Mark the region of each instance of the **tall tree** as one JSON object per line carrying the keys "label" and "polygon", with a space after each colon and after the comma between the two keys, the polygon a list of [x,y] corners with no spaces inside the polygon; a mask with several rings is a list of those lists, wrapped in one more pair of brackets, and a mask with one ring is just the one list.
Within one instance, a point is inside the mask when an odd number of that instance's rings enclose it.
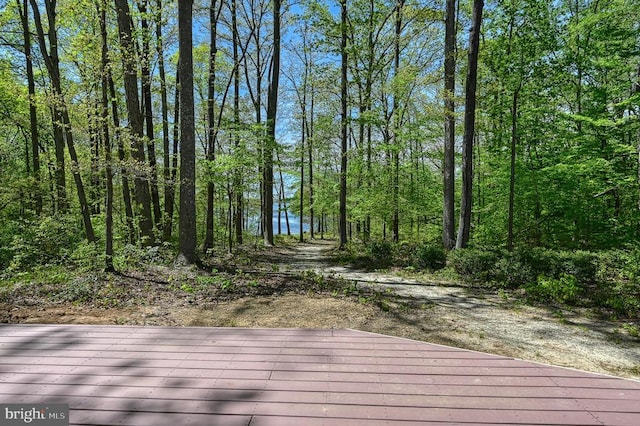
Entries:
{"label": "tall tree", "polygon": [[473,5],[472,20],[469,39],[469,47],[465,94],[465,103],[462,169],[462,187],[460,217],[456,244],[456,248],[465,248],[469,242],[472,210],[473,182],[473,150],[475,135],[475,120],[477,75],[480,35],[484,0],[474,0]]}
{"label": "tall tree", "polygon": [[[211,0],[209,8],[210,41],[209,66],[207,88],[207,142],[206,157],[207,161],[212,162],[215,160],[215,154],[217,134],[215,112],[216,59],[218,51],[217,44],[217,32],[219,16],[222,10],[222,1]],[[213,247],[214,237],[214,223],[215,207],[214,203],[215,189],[213,179],[207,179],[207,195],[205,227],[205,239],[203,245],[204,251]]]}
{"label": "tall tree", "polygon": [[[237,0],[231,0],[232,28],[232,37],[233,73],[233,113],[234,135],[234,148],[238,157],[243,154],[240,151],[240,67],[239,46],[240,42],[239,38],[237,16]],[[239,245],[243,243],[243,190],[242,188],[243,182],[241,161],[237,161],[234,173],[235,208],[234,217],[235,233],[236,241]]]}
{"label": "tall tree", "polygon": [[117,17],[123,65],[125,95],[129,121],[130,136],[132,140],[133,157],[137,164],[139,169],[135,175],[135,199],[140,215],[139,223],[143,244],[150,244],[154,243],[153,225],[149,187],[146,173],[144,173],[145,157],[143,137],[143,118],[140,105],[137,82],[137,56],[131,52],[136,52],[133,36],[131,15],[128,0],[114,0],[117,12]]}
{"label": "tall tree", "polygon": [[345,249],[347,242],[347,168],[348,164],[347,160],[348,150],[348,124],[347,107],[348,103],[347,78],[348,62],[347,45],[347,28],[348,20],[346,0],[340,0],[341,12],[341,18],[340,22],[341,34],[341,43],[340,47],[341,63],[341,81],[340,85],[341,89],[341,120],[340,183],[339,208],[339,249]]}
{"label": "tall tree", "polygon": [[196,214],[195,191],[195,122],[193,68],[193,43],[192,14],[193,0],[183,0],[178,3],[179,65],[179,71],[181,80],[180,99],[180,199],[179,226],[179,246],[180,254],[187,262],[192,263],[196,261]]}
{"label": "tall tree", "polygon": [[[50,76],[54,97],[61,97],[61,89],[57,34],[55,23],[56,16],[55,11],[55,1],[48,1],[45,3],[47,13],[49,30],[46,36],[42,23],[39,6],[36,1],[30,0],[41,53]],[[55,182],[57,201],[57,209],[60,211],[66,211],[68,207],[66,188],[66,179],[64,145],[64,131],[62,113],[60,109],[61,104],[58,99],[54,99],[51,107],[56,161],[54,166]],[[47,49],[47,40],[50,46]]]}
{"label": "tall tree", "polygon": [[114,255],[113,244],[113,215],[114,193],[113,183],[112,144],[109,129],[109,103],[108,99],[110,79],[107,38],[107,27],[106,18],[107,0],[97,0],[96,6],[100,22],[101,48],[101,107],[100,111],[101,123],[101,136],[103,140],[105,153],[105,167],[106,187],[105,210],[105,270],[110,273],[115,271],[113,260]]}
{"label": "tall tree", "polygon": [[37,112],[35,98],[35,81],[33,69],[33,64],[31,48],[31,35],[29,23],[28,0],[17,0],[16,1],[21,20],[23,31],[23,38],[26,69],[29,99],[30,131],[31,135],[31,152],[32,170],[35,187],[35,211],[38,216],[42,213],[43,204],[41,190],[40,161],[38,122]]}
{"label": "tall tree", "polygon": [[148,172],[152,205],[153,207],[154,222],[157,228],[160,228],[162,224],[162,211],[160,205],[160,200],[158,187],[157,164],[156,158],[153,114],[151,64],[151,52],[150,48],[151,32],[149,25],[148,12],[148,0],[138,0],[138,7],[141,17],[142,46],[141,55],[142,103],[142,113],[145,124],[146,139],[148,156],[149,174]]}
{"label": "tall tree", "polygon": [[48,50],[37,1],[31,0],[31,5],[33,10],[40,47],[43,56],[49,73],[55,98],[55,104],[53,108],[55,112],[54,116],[62,121],[55,126],[62,127],[67,146],[68,153],[72,163],[72,173],[76,187],[77,194],[87,240],[91,242],[96,240],[91,219],[91,213],[79,168],[79,161],[75,146],[69,113],[62,88],[62,82],[59,64],[58,49],[56,0],[44,0],[47,14],[49,48]]}
{"label": "tall tree", "polygon": [[156,27],[155,31],[156,37],[156,49],[158,57],[158,70],[160,83],[163,145],[163,167],[164,197],[163,236],[164,240],[169,240],[172,234],[172,222],[175,182],[172,178],[170,156],[171,158],[169,131],[169,125],[168,110],[169,108],[167,90],[164,51],[163,27],[162,0],[156,0],[156,6],[155,19]]}
{"label": "tall tree", "polygon": [[273,168],[274,158],[274,153],[277,143],[275,137],[279,83],[280,67],[281,21],[280,17],[281,9],[281,0],[273,0],[273,52],[267,102],[267,131],[264,149],[263,197],[264,201],[263,213],[264,227],[264,240],[266,245],[271,246],[274,244],[273,226],[273,208],[274,172]]}
{"label": "tall tree", "polygon": [[443,214],[443,244],[446,250],[454,249],[456,240],[455,229],[455,104],[456,38],[456,0],[446,0],[445,34],[444,67],[444,86],[445,112],[444,159],[442,168],[443,174],[443,199],[444,203]]}

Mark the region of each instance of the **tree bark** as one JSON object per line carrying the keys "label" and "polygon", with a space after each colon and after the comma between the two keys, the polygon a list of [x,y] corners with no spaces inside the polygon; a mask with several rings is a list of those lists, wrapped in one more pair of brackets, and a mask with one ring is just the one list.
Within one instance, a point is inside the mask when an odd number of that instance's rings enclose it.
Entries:
{"label": "tree bark", "polygon": [[57,112],[56,116],[62,120],[62,129],[67,144],[67,148],[72,164],[72,173],[75,183],[84,226],[86,239],[90,242],[95,242],[95,236],[91,220],[91,216],[90,207],[87,201],[83,183],[79,169],[79,163],[74,142],[71,124],[66,103],[63,96],[58,57],[57,51],[56,14],[56,0],[48,0],[45,1],[49,26],[48,31],[50,51],[48,54],[38,6],[36,0],[31,0],[33,12],[40,41],[40,45],[50,76],[53,88],[54,95],[58,98],[54,108]]}
{"label": "tree bark", "polygon": [[[66,173],[65,169],[64,140],[63,120],[60,106],[61,106],[62,97],[59,71],[59,62],[57,36],[55,24],[55,1],[45,1],[47,13],[49,32],[45,35],[42,23],[39,7],[35,0],[30,0],[37,34],[39,47],[51,80],[54,98],[56,98],[52,107],[52,120],[56,162],[55,160],[54,172],[56,185],[57,207],[57,211],[66,212],[68,208],[68,204],[66,190]],[[47,47],[45,39],[49,40],[49,50]]]}
{"label": "tree bark", "polygon": [[465,248],[469,242],[472,209],[473,187],[473,151],[475,128],[476,92],[478,59],[481,24],[484,0],[473,0],[472,25],[470,35],[465,95],[465,111],[464,122],[462,186],[460,217],[456,244],[456,248]]}
{"label": "tree bark", "polygon": [[275,137],[280,67],[280,35],[281,25],[280,18],[281,0],[273,0],[273,52],[270,81],[268,90],[267,111],[267,131],[264,150],[263,198],[264,202],[263,214],[264,220],[264,241],[266,246],[273,246],[274,242],[273,227],[273,199],[274,181],[273,164],[275,147],[277,143]]}
{"label": "tree bark", "polygon": [[[115,0],[122,55],[124,78],[124,87],[129,121],[130,135],[132,139],[133,157],[139,167],[144,169],[145,159],[143,136],[143,117],[141,112],[137,84],[136,57],[131,53],[136,51],[132,36],[131,17],[128,0]],[[139,223],[143,244],[148,245],[154,242],[150,196],[146,173],[141,171],[135,174],[135,198],[137,209],[141,215]]]}
{"label": "tree bark", "polygon": [[193,0],[181,0],[178,4],[179,50],[179,69],[181,81],[180,98],[180,185],[179,242],[180,255],[188,262],[192,263],[196,261],[196,215],[195,192],[195,124],[194,99],[193,67],[192,14]]}
{"label": "tree bark", "polygon": [[31,35],[29,26],[28,5],[28,0],[23,0],[21,5],[21,0],[16,0],[17,5],[20,16],[22,22],[25,60],[28,86],[29,102],[30,128],[31,147],[32,175],[34,179],[35,192],[34,196],[35,206],[35,211],[38,216],[42,213],[43,203],[41,189],[40,163],[38,121],[35,99],[35,82],[31,49]]}
{"label": "tree bark", "polygon": [[[232,50],[234,67],[233,72],[234,97],[233,104],[234,134],[234,145],[237,153],[240,149],[240,66],[238,49],[239,45],[239,40],[237,20],[237,4],[236,0],[231,0],[232,27]],[[243,204],[242,173],[242,165],[237,160],[234,172],[234,183],[233,191],[235,194],[235,209],[234,214],[235,236],[238,245],[243,244]]]}
{"label": "tree bark", "polygon": [[163,234],[163,238],[166,242],[171,238],[172,232],[172,222],[170,217],[168,220],[166,216],[169,212],[169,199],[172,193],[174,182],[171,181],[170,146],[169,129],[168,108],[168,100],[166,82],[166,75],[164,57],[164,52],[162,30],[162,0],[156,0],[156,12],[155,16],[156,24],[156,47],[158,58],[158,69],[160,81],[161,106],[162,122],[163,146],[163,176],[164,198],[164,215],[162,227]]}
{"label": "tree bark", "polygon": [[445,103],[445,122],[444,129],[445,133],[444,146],[443,177],[443,199],[444,203],[443,214],[443,244],[446,251],[454,248],[456,243],[455,226],[455,100],[456,42],[456,0],[447,0],[446,4],[444,77],[445,81],[444,95]]}
{"label": "tree bark", "polygon": [[340,0],[341,10],[341,45],[340,49],[341,57],[341,153],[340,176],[339,215],[339,249],[345,250],[347,242],[347,161],[348,147],[347,118],[347,62],[348,58],[347,51],[347,7],[346,0]]}
{"label": "tree bark", "polygon": [[[211,162],[215,160],[216,140],[217,136],[215,114],[215,92],[217,41],[217,26],[219,15],[222,9],[222,3],[217,7],[216,0],[212,0],[209,8],[210,30],[210,44],[209,65],[208,84],[207,107],[207,144],[206,157],[207,161]],[[213,247],[214,237],[214,223],[215,207],[214,203],[215,195],[215,187],[211,178],[207,183],[207,202],[205,226],[205,239],[203,245],[205,251]]]}
{"label": "tree bark", "polygon": [[[400,141],[399,137],[401,121],[400,107],[398,99],[398,93],[394,91],[392,112],[393,118],[393,146],[392,150],[393,164],[393,180],[392,184],[393,212],[392,222],[393,242],[399,243],[399,193],[400,145]],[[398,0],[396,5],[395,18],[394,57],[394,78],[398,78],[400,71],[400,44],[402,33],[402,15],[404,4],[404,0]]]}
{"label": "tree bark", "polygon": [[515,89],[513,94],[511,112],[512,116],[511,137],[511,143],[510,148],[511,152],[510,159],[510,182],[509,193],[508,216],[508,223],[507,250],[512,251],[514,246],[514,232],[513,228],[514,216],[515,180],[516,151],[518,136],[517,122],[518,108],[518,99],[519,93],[522,83]]}
{"label": "tree bark", "polygon": [[109,101],[108,99],[110,74],[108,70],[109,65],[108,52],[107,37],[106,16],[107,0],[99,0],[96,5],[100,19],[101,49],[101,109],[100,113],[101,117],[101,134],[104,142],[105,158],[106,198],[105,199],[105,271],[110,272],[115,272],[113,260],[114,253],[113,248],[113,202],[114,198],[112,156],[112,144],[110,136],[108,120],[109,118]]}
{"label": "tree bark", "polygon": [[159,229],[162,225],[162,211],[160,205],[160,200],[158,187],[157,164],[155,146],[155,141],[153,115],[151,76],[151,56],[150,45],[151,33],[147,16],[148,8],[148,0],[143,0],[138,2],[138,7],[141,14],[142,45],[141,60],[142,94],[142,109],[145,125],[147,149],[148,153],[149,177],[149,182],[155,227]]}

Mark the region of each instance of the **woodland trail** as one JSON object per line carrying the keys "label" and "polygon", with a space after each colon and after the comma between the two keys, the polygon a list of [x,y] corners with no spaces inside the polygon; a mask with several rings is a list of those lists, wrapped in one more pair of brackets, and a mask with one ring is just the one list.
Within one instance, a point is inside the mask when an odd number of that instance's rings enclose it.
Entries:
{"label": "woodland trail", "polygon": [[508,295],[485,289],[475,289],[469,286],[448,282],[435,282],[419,278],[405,278],[391,272],[369,272],[346,266],[336,266],[329,261],[330,252],[336,248],[333,241],[319,240],[286,247],[275,248],[270,261],[281,271],[297,272],[309,270],[327,277],[340,278],[354,283],[360,288],[371,288],[395,297],[400,301],[409,301],[427,311],[428,315],[413,316],[407,315],[405,319],[422,326],[427,340],[431,331],[437,334],[438,341],[481,351],[496,353],[513,357],[598,372],[619,375],[640,380],[640,339],[630,335],[620,322],[603,320],[587,310],[575,308],[528,306]]}

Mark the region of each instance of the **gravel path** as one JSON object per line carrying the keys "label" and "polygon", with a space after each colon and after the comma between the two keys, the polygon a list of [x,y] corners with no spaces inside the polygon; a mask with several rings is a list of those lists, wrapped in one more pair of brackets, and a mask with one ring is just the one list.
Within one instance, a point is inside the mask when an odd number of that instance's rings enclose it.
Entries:
{"label": "gravel path", "polygon": [[428,315],[421,315],[420,320],[425,330],[437,323],[437,327],[450,326],[451,343],[486,352],[490,352],[557,365],[567,366],[597,372],[615,374],[640,380],[640,339],[630,336],[619,322],[605,321],[590,315],[588,311],[576,309],[572,310],[526,306],[518,303],[512,298],[484,291],[475,291],[467,286],[423,281],[401,277],[390,273],[369,272],[342,266],[333,266],[327,261],[328,253],[335,247],[331,242],[324,241],[311,244],[300,244],[280,250],[279,266],[282,271],[312,270],[325,276],[337,277],[354,282],[360,287],[368,287],[396,295],[401,299],[410,299],[428,307]]}

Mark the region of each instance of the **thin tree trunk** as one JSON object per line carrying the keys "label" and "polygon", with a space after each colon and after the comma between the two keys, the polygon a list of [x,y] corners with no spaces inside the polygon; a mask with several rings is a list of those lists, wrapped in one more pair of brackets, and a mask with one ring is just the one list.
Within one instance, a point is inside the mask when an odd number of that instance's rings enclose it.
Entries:
{"label": "thin tree trunk", "polygon": [[108,54],[107,56],[108,65],[105,70],[109,88],[109,95],[111,99],[111,104],[112,116],[115,129],[115,137],[117,144],[118,158],[121,165],[121,175],[123,199],[125,208],[125,212],[128,234],[128,242],[134,245],[136,240],[133,210],[131,199],[131,191],[129,183],[129,171],[126,165],[127,161],[127,157],[120,131],[120,124],[118,108],[117,96],[111,70],[111,66]]}
{"label": "thin tree trunk", "polygon": [[160,200],[158,187],[157,164],[155,146],[154,124],[153,119],[151,76],[151,54],[150,45],[151,33],[147,16],[147,6],[148,0],[142,0],[138,2],[138,7],[141,14],[142,45],[141,60],[142,94],[142,111],[145,123],[149,170],[149,183],[153,210],[154,222],[157,229],[161,228],[162,224],[162,211],[160,205]]}
{"label": "thin tree trunk", "polygon": [[473,187],[473,149],[475,129],[476,92],[478,59],[481,24],[484,0],[473,0],[472,26],[470,32],[468,63],[465,94],[465,117],[464,121],[462,186],[460,217],[456,244],[456,248],[465,248],[469,242],[472,209]]}
{"label": "thin tree trunk", "polygon": [[[233,115],[234,119],[234,145],[237,153],[240,149],[240,67],[238,49],[239,43],[239,39],[237,23],[237,4],[236,0],[232,0],[231,5],[233,41],[232,46],[232,50],[234,66],[233,73],[234,97]],[[243,243],[243,201],[242,178],[242,165],[237,161],[234,173],[234,185],[233,190],[235,194],[235,210],[234,215],[235,235],[238,246]]]}
{"label": "thin tree trunk", "polygon": [[58,111],[56,115],[62,119],[62,127],[72,165],[72,173],[76,187],[86,237],[89,242],[95,242],[95,236],[91,220],[91,214],[79,169],[79,164],[76,152],[71,125],[65,100],[62,92],[58,56],[57,51],[56,0],[46,0],[45,3],[49,27],[48,30],[50,52],[47,52],[44,34],[41,22],[38,6],[36,0],[31,0],[31,2],[42,52],[45,59],[52,83],[54,94],[57,97],[54,109]]}
{"label": "thin tree trunk", "polygon": [[275,137],[280,67],[280,31],[281,27],[280,18],[281,0],[273,0],[273,53],[271,69],[271,77],[268,91],[267,110],[267,132],[264,151],[264,174],[263,178],[264,186],[263,190],[264,206],[263,212],[264,218],[264,241],[266,246],[273,246],[274,242],[273,229],[273,164],[275,147],[277,143]]}
{"label": "thin tree trunk", "polygon": [[170,230],[173,226],[173,219],[175,207],[175,199],[178,164],[179,138],[180,128],[180,84],[180,64],[178,60],[176,76],[176,85],[174,97],[174,119],[172,140],[173,140],[170,171],[170,180],[165,190],[168,191],[165,220]]}
{"label": "thin tree trunk", "polygon": [[167,221],[166,215],[168,214],[167,208],[170,191],[168,188],[171,183],[171,164],[169,147],[169,103],[167,97],[167,82],[164,64],[164,41],[162,35],[162,0],[156,0],[156,11],[155,15],[156,27],[156,51],[158,55],[158,72],[160,79],[160,108],[162,111],[162,174],[164,190],[164,216],[162,224],[162,237],[167,242],[171,237],[171,220]]}
{"label": "thin tree trunk", "polygon": [[346,249],[347,239],[347,153],[348,149],[347,118],[347,62],[348,58],[347,53],[347,7],[346,0],[341,0],[341,46],[340,50],[341,54],[341,162],[340,166],[339,225],[339,249]]}
{"label": "thin tree trunk", "polygon": [[[137,84],[137,58],[131,53],[136,51],[132,36],[131,17],[128,0],[115,0],[120,40],[121,45],[124,76],[124,85],[127,109],[129,118],[129,125],[133,148],[133,158],[141,167],[146,163],[145,158],[143,138],[143,117],[141,112]],[[139,222],[143,243],[147,245],[154,242],[150,196],[146,173],[139,171],[134,177],[136,207],[141,215]]]}
{"label": "thin tree trunk", "polygon": [[156,26],[156,47],[158,58],[158,69],[160,81],[161,106],[162,122],[163,146],[163,176],[164,198],[164,215],[162,228],[163,232],[163,238],[166,242],[170,239],[172,232],[171,219],[167,219],[169,200],[172,189],[168,188],[173,185],[170,179],[171,174],[170,155],[169,121],[168,116],[168,100],[166,82],[166,78],[162,29],[162,0],[156,0],[156,12],[155,16]]}
{"label": "thin tree trunk", "polygon": [[[56,184],[57,206],[58,211],[65,212],[68,210],[68,204],[66,190],[66,173],[65,169],[64,140],[63,120],[61,111],[62,99],[61,87],[59,76],[59,64],[57,38],[55,23],[55,0],[50,0],[45,2],[47,12],[48,24],[48,32],[45,36],[38,4],[35,0],[30,0],[31,7],[33,12],[39,47],[51,80],[53,88],[54,104],[52,107],[52,120],[56,159],[54,170]],[[48,38],[49,44],[48,50],[45,38]]]}
{"label": "thin tree trunk", "polygon": [[180,254],[187,262],[192,263],[196,261],[196,215],[195,192],[195,122],[194,99],[193,67],[192,14],[193,0],[181,0],[178,4],[179,50],[179,70],[181,79],[180,102],[180,197],[179,244]]}
{"label": "thin tree trunk", "polygon": [[446,0],[445,56],[445,91],[444,95],[445,103],[445,129],[443,175],[444,206],[443,211],[443,244],[446,250],[452,250],[455,246],[455,149],[455,82],[456,60],[456,0]]}
{"label": "thin tree trunk", "polygon": [[23,0],[22,5],[20,0],[16,0],[22,24],[23,32],[25,61],[28,86],[29,102],[30,128],[31,147],[32,175],[34,179],[35,192],[34,197],[36,215],[41,215],[43,206],[41,187],[41,181],[39,143],[38,120],[35,99],[35,80],[33,70],[33,65],[31,47],[31,35],[29,25],[28,4],[28,0]]}
{"label": "thin tree trunk", "polygon": [[[306,97],[308,74],[308,70],[305,63],[305,71],[303,85],[303,89],[301,104],[302,119],[301,120],[301,136],[300,159],[300,175],[301,173],[299,190],[300,196],[299,211],[299,222],[300,226],[299,233],[299,241],[300,243],[304,242],[304,196],[305,172],[305,150],[307,129],[306,104]],[[313,227],[312,222],[310,227]]]}
{"label": "thin tree trunk", "polygon": [[310,108],[309,112],[307,141],[309,172],[308,180],[309,190],[309,216],[310,238],[315,239],[314,230],[314,214],[315,210],[314,205],[314,188],[313,157],[314,126],[314,115],[315,99],[314,88],[312,84],[311,93]]}
{"label": "thin tree trunk", "polygon": [[510,159],[510,185],[509,194],[508,217],[508,227],[507,250],[512,251],[514,244],[513,226],[514,218],[515,177],[516,153],[518,134],[517,126],[518,104],[518,97],[522,82],[517,89],[515,89],[513,95],[511,112],[512,116],[511,137],[511,143],[510,148],[511,152]]}
{"label": "thin tree trunk", "polygon": [[[210,30],[210,45],[209,64],[208,85],[207,108],[207,146],[206,159],[211,162],[215,160],[216,139],[217,135],[214,109],[215,105],[215,88],[217,44],[217,25],[219,14],[222,9],[221,4],[219,8],[216,8],[216,1],[212,0],[209,8]],[[214,238],[215,192],[215,186],[212,179],[209,179],[207,183],[207,203],[205,233],[205,239],[203,246],[205,251],[213,247]]]}
{"label": "thin tree trunk", "polygon": [[112,145],[109,130],[109,102],[108,98],[110,74],[108,70],[109,64],[107,39],[106,16],[107,0],[99,0],[96,5],[100,18],[101,50],[101,118],[102,136],[104,144],[105,156],[106,195],[105,202],[105,271],[110,272],[115,272],[115,268],[113,262],[114,253],[113,248],[113,202],[114,198],[112,156]]}
{"label": "thin tree trunk", "polygon": [[[400,130],[401,119],[399,110],[398,93],[394,93],[392,110],[393,120],[393,146],[392,150],[393,164],[393,178],[392,187],[393,209],[392,225],[393,239],[395,243],[399,242],[399,185],[400,141],[398,137]],[[394,48],[394,78],[398,78],[400,71],[400,41],[402,33],[402,12],[404,5],[404,0],[398,0],[396,6]]]}

